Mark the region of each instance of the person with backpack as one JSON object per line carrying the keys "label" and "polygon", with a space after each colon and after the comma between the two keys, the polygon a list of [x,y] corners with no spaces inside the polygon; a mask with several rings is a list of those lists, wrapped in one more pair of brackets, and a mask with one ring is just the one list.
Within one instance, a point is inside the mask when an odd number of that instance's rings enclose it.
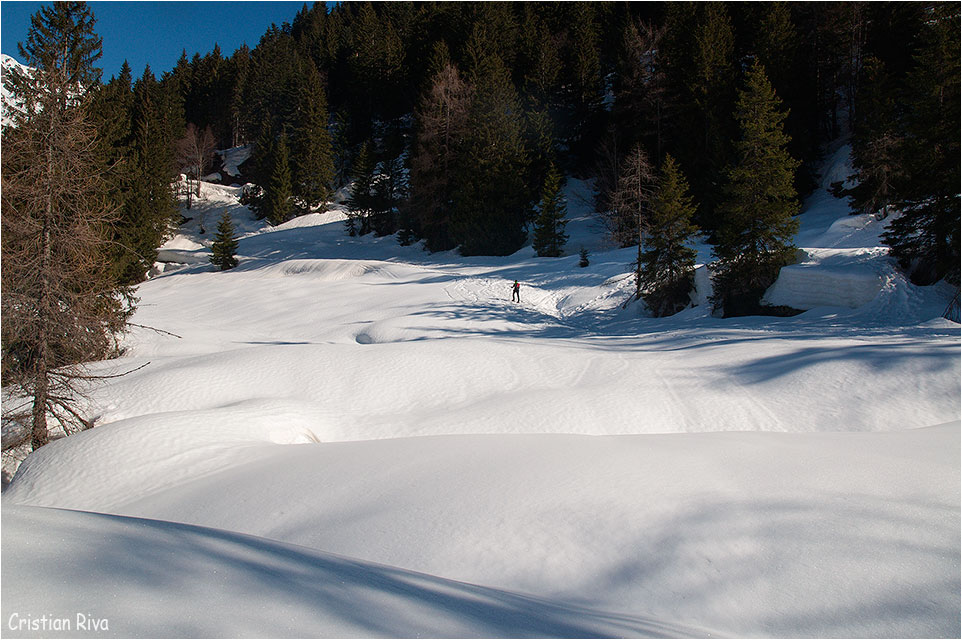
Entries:
{"label": "person with backpack", "polygon": [[520,286],[519,281],[515,280],[512,286],[512,301],[520,302]]}

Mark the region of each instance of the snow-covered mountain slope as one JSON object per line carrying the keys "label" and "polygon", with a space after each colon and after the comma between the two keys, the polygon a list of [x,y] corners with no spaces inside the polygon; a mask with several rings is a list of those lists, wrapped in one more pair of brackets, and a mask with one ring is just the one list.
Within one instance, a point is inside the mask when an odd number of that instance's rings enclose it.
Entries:
{"label": "snow-covered mountain slope", "polygon": [[[529,247],[508,258],[469,258],[398,247],[394,238],[347,237],[340,207],[269,229],[238,204],[239,189],[206,184],[181,233],[163,247],[155,277],[139,287],[140,304],[123,359],[93,365],[94,372],[113,374],[147,366],[92,390],[90,408],[98,428],[52,443],[29,457],[3,496],[3,618],[91,612],[119,635],[439,635],[462,636],[577,635],[957,636],[960,631],[959,326],[940,317],[952,293],[942,286],[917,288],[902,278],[877,242],[886,221],[851,215],[823,190],[807,201],[797,242],[803,253],[767,294],[772,302],[809,310],[792,318],[714,319],[703,304],[666,319],[648,318],[640,304],[630,304],[632,251],[609,248],[590,214],[588,184],[569,183],[568,257],[537,259]],[[219,273],[206,261],[215,223],[226,209],[240,232],[240,267]],[[40,510],[40,506],[115,514],[120,518]],[[41,571],[25,560],[39,544],[43,550]],[[509,301],[512,280],[521,280],[521,304]],[[579,247],[591,250],[591,266],[578,268]],[[118,599],[111,584],[131,584],[130,596]],[[698,275],[700,299],[709,294],[703,266]],[[68,579],[52,569],[70,566]]]}
{"label": "snow-covered mountain slope", "polygon": [[10,110],[19,110],[22,112],[23,108],[14,99],[11,93],[7,88],[3,80],[10,72],[29,74],[30,68],[20,63],[9,55],[4,54],[0,54],[0,120],[2,120],[2,125],[5,126],[11,122],[12,118],[10,114]]}

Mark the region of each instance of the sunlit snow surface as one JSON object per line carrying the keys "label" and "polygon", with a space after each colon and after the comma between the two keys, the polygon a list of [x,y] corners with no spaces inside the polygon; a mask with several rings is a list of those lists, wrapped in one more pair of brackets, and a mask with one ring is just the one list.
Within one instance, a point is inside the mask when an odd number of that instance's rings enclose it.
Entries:
{"label": "sunlit snow surface", "polygon": [[[632,251],[608,247],[590,213],[588,184],[570,182],[568,257],[537,259],[529,247],[508,258],[470,258],[398,247],[394,238],[348,238],[339,207],[268,229],[237,203],[240,189],[206,184],[181,233],[161,249],[165,264],[139,290],[138,326],[126,337],[127,357],[93,366],[97,373],[118,373],[150,364],[94,389],[90,409],[99,427],[54,443],[30,456],[3,497],[2,619],[84,614],[109,621],[109,635],[138,636],[955,636],[960,635],[959,326],[940,318],[952,294],[944,287],[917,288],[907,282],[878,244],[884,221],[852,215],[822,190],[808,199],[797,244],[804,251],[767,294],[770,302],[808,310],[793,318],[714,319],[703,304],[669,319],[649,319],[640,304],[630,304]],[[215,224],[226,209],[238,228],[240,267],[219,273],[206,261]],[[522,282],[520,305],[509,301],[512,280]],[[591,266],[578,268],[579,247],[590,249]],[[825,175],[843,172],[844,148]],[[710,294],[702,267],[697,298]],[[54,634],[4,629],[9,636]]]}

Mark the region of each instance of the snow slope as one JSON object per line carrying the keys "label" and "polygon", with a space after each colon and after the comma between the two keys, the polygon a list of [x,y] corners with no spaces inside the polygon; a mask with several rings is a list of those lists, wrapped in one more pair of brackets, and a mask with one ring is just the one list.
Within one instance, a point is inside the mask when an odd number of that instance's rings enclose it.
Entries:
{"label": "snow slope", "polygon": [[[588,184],[569,183],[569,256],[537,259],[529,247],[508,258],[469,258],[398,247],[393,238],[347,237],[340,207],[267,228],[238,203],[239,189],[206,184],[181,233],[161,248],[166,261],[139,290],[141,300],[123,359],[93,365],[100,374],[137,370],[92,390],[89,409],[99,427],[46,446],[28,458],[3,496],[3,619],[84,614],[110,620],[110,634],[129,636],[807,636],[932,637],[960,635],[959,326],[939,317],[952,294],[947,288],[911,286],[877,246],[884,221],[856,216],[822,190],[807,201],[798,239],[803,255],[766,294],[772,302],[809,310],[793,318],[714,319],[703,305],[666,319],[648,318],[639,304],[629,304],[631,251],[607,247],[590,215]],[[226,209],[239,229],[241,266],[221,273],[206,262],[212,227]],[[509,283],[522,281],[521,304],[510,303]],[[591,266],[578,268],[578,247],[591,249]]]}

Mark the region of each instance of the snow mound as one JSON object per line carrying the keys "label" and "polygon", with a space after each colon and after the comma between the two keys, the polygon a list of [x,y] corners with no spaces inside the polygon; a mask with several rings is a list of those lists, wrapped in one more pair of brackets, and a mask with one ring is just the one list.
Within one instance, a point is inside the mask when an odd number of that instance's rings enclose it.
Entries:
{"label": "snow mound", "polygon": [[[16,626],[46,617],[69,621],[66,636],[81,637],[95,629],[98,637],[642,637],[713,635],[708,631],[666,623],[636,615],[617,615],[575,605],[449,580],[226,531],[153,520],[4,505],[4,549],[3,614],[8,636],[49,637],[54,633],[17,633]],[[32,593],[45,594],[40,608]]]}
{"label": "snow mound", "polygon": [[[60,506],[82,500],[75,508],[108,511],[121,508],[124,504],[177,485],[187,479],[228,468],[263,455],[265,447],[281,444],[296,444],[319,441],[314,431],[322,431],[323,418],[317,418],[321,411],[310,403],[291,400],[254,400],[240,401],[227,406],[203,410],[162,412],[118,421],[53,442],[28,457],[18,470],[16,486],[9,487],[5,497],[17,502],[25,496],[35,496],[29,502],[41,506]],[[120,468],[127,469],[123,475],[116,474]]]}
{"label": "snow mound", "polygon": [[885,249],[848,250],[808,249],[801,263],[783,267],[776,282],[767,290],[763,303],[774,305],[784,305],[803,310],[824,306],[858,308],[874,300],[881,290],[886,278],[894,269],[884,258]]}

